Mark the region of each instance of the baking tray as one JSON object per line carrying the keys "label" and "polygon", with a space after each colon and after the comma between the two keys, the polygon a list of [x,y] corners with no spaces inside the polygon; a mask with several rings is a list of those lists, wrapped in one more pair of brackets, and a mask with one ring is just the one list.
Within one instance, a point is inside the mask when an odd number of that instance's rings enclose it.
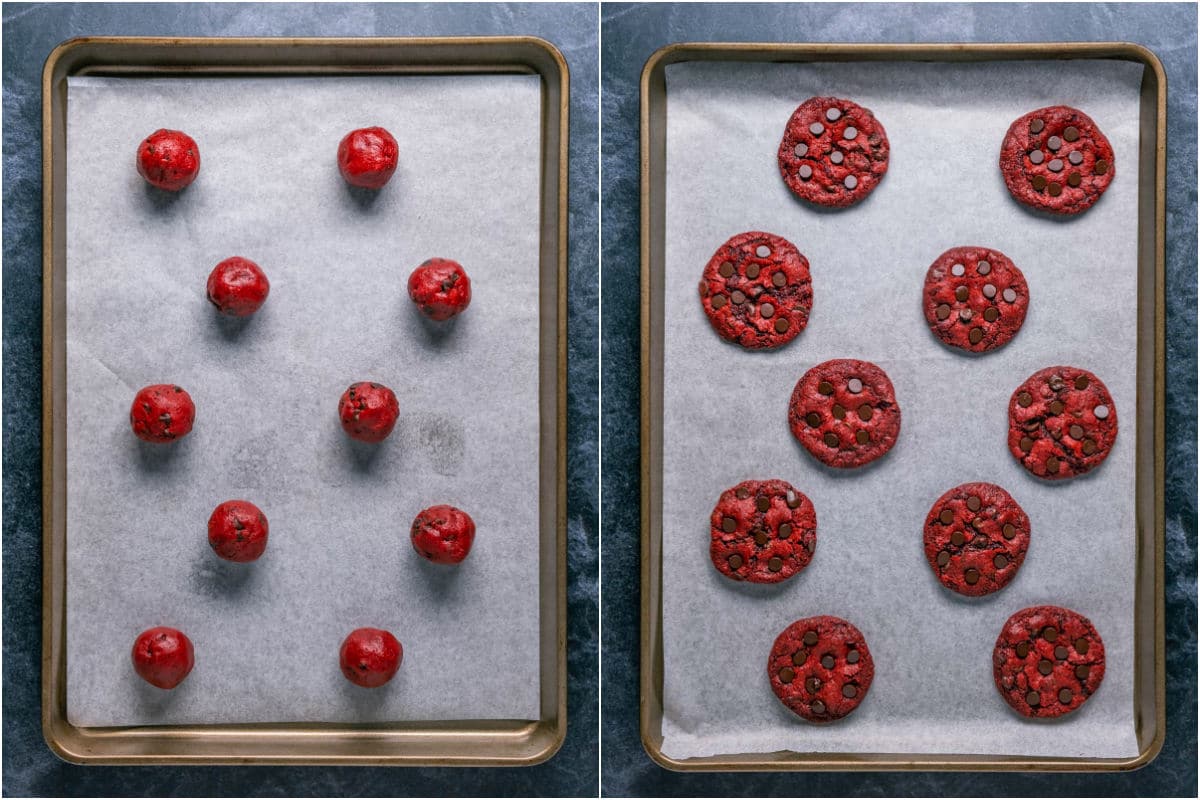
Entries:
{"label": "baking tray", "polygon": [[[496,766],[532,765],[550,758],[562,744],[566,730],[566,529],[565,482],[567,185],[569,72],[561,53],[545,40],[529,37],[397,38],[155,38],[95,37],[68,40],[51,53],[43,70],[43,596],[42,719],[44,739],[56,754],[70,762],[115,764],[216,763]],[[88,727],[71,725],[66,714],[66,286],[66,113],[68,76],[307,76],[356,75],[527,74],[541,78],[539,328],[539,582],[540,717],[535,720],[481,720],[347,724],[326,723]]]}
{"label": "baking tray", "polygon": [[[1127,771],[1145,765],[1159,753],[1165,736],[1164,590],[1163,566],[1164,408],[1164,322],[1166,75],[1157,57],[1145,48],[1131,43],[886,44],[680,43],[661,48],[648,59],[641,76],[641,417],[641,589],[640,728],[643,745],[653,760],[668,769],[686,771],[932,770],[1047,771]],[[736,753],[681,759],[669,757],[662,750],[663,692],[662,542],[663,458],[663,358],[666,153],[666,67],[683,62],[982,62],[1113,58],[1145,66],[1140,90],[1137,272],[1136,461],[1134,711],[1138,755],[1129,759],[881,753],[812,753],[808,752]]]}

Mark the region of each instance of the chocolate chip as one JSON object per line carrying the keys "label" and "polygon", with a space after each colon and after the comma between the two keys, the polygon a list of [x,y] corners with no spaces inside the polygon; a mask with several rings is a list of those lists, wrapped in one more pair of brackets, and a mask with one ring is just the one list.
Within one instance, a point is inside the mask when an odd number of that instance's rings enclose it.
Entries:
{"label": "chocolate chip", "polygon": [[760,529],[754,532],[754,538],[757,545],[761,547],[766,545],[769,540],[768,534]]}
{"label": "chocolate chip", "polygon": [[1090,646],[1088,640],[1082,637],[1079,638],[1074,641],[1074,648],[1080,655],[1086,655]]}
{"label": "chocolate chip", "polygon": [[731,299],[733,303],[738,305],[743,304],[746,300],[746,295],[742,291],[738,290],[734,290],[731,295]]}
{"label": "chocolate chip", "polygon": [[873,412],[873,408],[868,404],[864,403],[858,407],[858,416],[863,421],[868,421],[872,418]]}
{"label": "chocolate chip", "polygon": [[792,490],[790,488],[786,493],[786,503],[789,508],[794,509],[798,507],[801,503],[800,497]]}
{"label": "chocolate chip", "polygon": [[806,646],[811,647],[818,643],[818,634],[814,631],[807,631],[802,640]]}
{"label": "chocolate chip", "polygon": [[792,663],[796,666],[802,666],[807,659],[808,655],[807,651],[803,649],[799,649],[792,655]]}
{"label": "chocolate chip", "polygon": [[991,270],[991,266],[989,262],[985,261],[979,261],[977,264],[977,270],[978,274],[986,276]]}
{"label": "chocolate chip", "polygon": [[857,688],[852,684],[845,684],[842,689],[842,693],[845,698],[852,699],[857,696]]}
{"label": "chocolate chip", "polygon": [[1000,314],[999,310],[994,307],[990,307],[984,310],[984,319],[988,322],[995,322],[999,318]]}
{"label": "chocolate chip", "polygon": [[1004,569],[1008,564],[1008,558],[1003,554],[998,554],[993,559],[993,564],[996,569]]}
{"label": "chocolate chip", "polygon": [[737,527],[737,522],[733,517],[725,516],[722,520],[721,526],[723,531],[727,533],[731,533],[735,531]]}
{"label": "chocolate chip", "polygon": [[1055,151],[1059,150],[1062,146],[1063,143],[1061,138],[1057,136],[1051,136],[1047,141],[1047,145],[1048,149]]}
{"label": "chocolate chip", "polygon": [[832,107],[826,110],[826,119],[831,122],[835,122],[842,116],[842,112],[837,108]]}
{"label": "chocolate chip", "polygon": [[1074,187],[1078,187],[1081,183],[1081,178],[1080,173],[1073,171],[1068,175],[1067,182],[1069,186]]}
{"label": "chocolate chip", "polygon": [[825,129],[823,125],[819,122],[812,122],[809,127],[810,133],[815,136],[819,136],[823,133]]}
{"label": "chocolate chip", "polygon": [[840,151],[833,151],[830,155],[830,160],[833,164],[838,165],[842,164],[844,160],[844,154]]}
{"label": "chocolate chip", "polygon": [[982,340],[984,333],[981,328],[976,327],[970,330],[969,335],[969,340],[971,344],[977,344]]}
{"label": "chocolate chip", "polygon": [[723,277],[727,278],[731,277],[734,271],[734,265],[728,261],[724,261],[719,268],[719,272]]}
{"label": "chocolate chip", "polygon": [[1034,175],[1031,180],[1031,184],[1035,190],[1040,191],[1044,190],[1048,183],[1047,179],[1041,175]]}
{"label": "chocolate chip", "polygon": [[965,266],[962,264],[957,264],[957,263],[952,266],[951,271],[952,275],[959,277],[963,276],[965,273]]}
{"label": "chocolate chip", "polygon": [[1084,432],[1081,426],[1077,425],[1071,425],[1069,431],[1071,437],[1078,440],[1083,438]]}
{"label": "chocolate chip", "polygon": [[963,532],[955,530],[952,534],[951,539],[951,543],[955,546],[960,546],[964,544],[965,540],[965,536]]}
{"label": "chocolate chip", "polygon": [[1063,133],[1063,139],[1068,142],[1074,142],[1079,138],[1080,134],[1079,130],[1073,126],[1068,126]]}
{"label": "chocolate chip", "polygon": [[826,709],[825,705],[821,700],[817,700],[812,703],[810,707],[812,713],[820,715],[825,713]]}
{"label": "chocolate chip", "polygon": [[943,320],[947,319],[951,312],[950,306],[945,304],[937,306],[936,315],[939,320]]}
{"label": "chocolate chip", "polygon": [[1047,164],[1047,168],[1051,171],[1056,173],[1061,172],[1064,167],[1064,164],[1062,160],[1057,158],[1052,160]]}
{"label": "chocolate chip", "polygon": [[1042,638],[1051,643],[1055,642],[1058,637],[1058,630],[1053,626],[1046,626],[1041,633]]}
{"label": "chocolate chip", "polygon": [[1105,405],[1097,405],[1093,410],[1094,415],[1097,419],[1102,420],[1107,419],[1109,415],[1109,408]]}
{"label": "chocolate chip", "polygon": [[822,684],[821,679],[814,677],[810,677],[806,682],[806,689],[811,693],[818,692]]}
{"label": "chocolate chip", "polygon": [[808,146],[803,143],[798,143],[794,148],[793,153],[798,157],[803,157],[807,155],[808,151]]}
{"label": "chocolate chip", "polygon": [[818,385],[817,389],[820,394],[828,396],[833,394],[834,389],[831,383],[827,381],[821,381]]}
{"label": "chocolate chip", "polygon": [[953,511],[947,508],[942,511],[939,516],[939,520],[944,524],[951,524],[954,519]]}
{"label": "chocolate chip", "polygon": [[768,511],[770,508],[770,500],[765,496],[759,496],[756,500],[756,507],[759,511],[764,512]]}
{"label": "chocolate chip", "polygon": [[853,664],[858,662],[860,658],[859,650],[855,649],[850,649],[845,657],[846,663]]}
{"label": "chocolate chip", "polygon": [[982,291],[984,297],[988,299],[992,299],[996,296],[997,292],[995,285],[988,283],[983,286]]}
{"label": "chocolate chip", "polygon": [[965,571],[964,577],[965,581],[968,585],[976,585],[980,579],[980,575],[979,571],[973,568],[971,568]]}
{"label": "chocolate chip", "polygon": [[1070,689],[1066,688],[1061,688],[1058,693],[1058,699],[1061,704],[1068,704],[1073,700],[1073,695]]}
{"label": "chocolate chip", "polygon": [[811,427],[818,427],[821,423],[821,416],[815,412],[811,412],[805,417],[807,424]]}
{"label": "chocolate chip", "polygon": [[823,436],[823,440],[826,445],[831,448],[836,448],[839,443],[838,437],[833,432],[828,432]]}
{"label": "chocolate chip", "polygon": [[867,444],[870,440],[868,432],[864,430],[858,430],[855,435],[856,441],[858,444],[863,445]]}
{"label": "chocolate chip", "polygon": [[1014,303],[1017,298],[1017,295],[1015,290],[1011,288],[1006,288],[1002,294],[1004,300],[1009,303]]}
{"label": "chocolate chip", "polygon": [[839,420],[843,420],[846,416],[846,412],[844,408],[839,404],[835,404],[832,409],[832,413],[835,419]]}
{"label": "chocolate chip", "polygon": [[[768,258],[771,254],[771,250],[769,246],[761,244],[756,247],[756,255],[761,258]],[[755,268],[755,275],[750,277],[757,277],[757,265]]]}
{"label": "chocolate chip", "polygon": [[1060,468],[1060,464],[1057,458],[1051,455],[1046,462],[1046,471],[1052,474],[1056,474]]}
{"label": "chocolate chip", "polygon": [[966,504],[969,510],[974,511],[978,511],[982,507],[982,503],[979,497],[972,495],[967,498]]}
{"label": "chocolate chip", "polygon": [[861,380],[857,378],[850,378],[847,383],[847,387],[850,392],[856,394],[861,392],[863,388],[863,385]]}
{"label": "chocolate chip", "polygon": [[1075,669],[1075,675],[1078,680],[1082,681],[1087,679],[1090,670],[1088,665],[1078,665]]}
{"label": "chocolate chip", "polygon": [[1028,705],[1032,707],[1036,707],[1040,705],[1040,697],[1036,691],[1029,691],[1025,698]]}
{"label": "chocolate chip", "polygon": [[789,684],[795,679],[795,671],[789,667],[785,667],[779,671],[778,675],[781,682],[785,684]]}
{"label": "chocolate chip", "polygon": [[738,487],[736,491],[736,496],[740,499],[745,499],[749,497],[749,490],[744,487]]}
{"label": "chocolate chip", "polygon": [[775,310],[774,306],[770,303],[763,303],[760,307],[760,314],[764,319],[768,319],[774,316]]}
{"label": "chocolate chip", "polygon": [[1031,646],[1029,642],[1019,642],[1016,647],[1016,653],[1019,658],[1025,658],[1029,654]]}
{"label": "chocolate chip", "polygon": [[969,296],[969,292],[968,287],[964,286],[959,286],[955,291],[955,296],[958,301],[966,301]]}
{"label": "chocolate chip", "polygon": [[1055,647],[1054,652],[1055,658],[1059,660],[1064,660],[1068,658],[1069,652],[1065,646],[1059,645]]}
{"label": "chocolate chip", "polygon": [[[760,269],[759,265],[751,263],[753,264],[748,265],[746,269],[746,276],[750,279],[756,279],[760,273]],[[759,255],[762,255],[761,250],[766,249],[759,247],[760,252]],[[767,254],[769,256],[769,249]]]}
{"label": "chocolate chip", "polygon": [[1044,128],[1045,124],[1044,120],[1039,118],[1032,120],[1029,129],[1031,133],[1036,134],[1041,132]]}
{"label": "chocolate chip", "polygon": [[1083,156],[1080,151],[1076,150],[1068,154],[1068,161],[1073,165],[1077,166],[1081,164],[1083,160]]}
{"label": "chocolate chip", "polygon": [[1029,153],[1029,158],[1032,164],[1039,165],[1044,162],[1044,153],[1040,150],[1035,150]]}
{"label": "chocolate chip", "polygon": [[1017,399],[1018,404],[1023,407],[1029,407],[1032,403],[1032,396],[1027,392],[1023,391],[1018,394]]}
{"label": "chocolate chip", "polygon": [[1056,374],[1051,377],[1047,382],[1051,389],[1055,391],[1059,391],[1066,385],[1060,376]]}
{"label": "chocolate chip", "polygon": [[1074,385],[1077,390],[1084,390],[1088,387],[1089,383],[1089,378],[1085,375],[1078,375],[1074,382]]}
{"label": "chocolate chip", "polygon": [[1057,183],[1049,183],[1047,189],[1047,193],[1052,197],[1057,197],[1061,195],[1062,191],[1062,186]]}
{"label": "chocolate chip", "polygon": [[1086,455],[1091,455],[1095,453],[1097,449],[1096,443],[1091,439],[1084,439],[1082,447],[1082,452]]}
{"label": "chocolate chip", "polygon": [[1065,406],[1061,401],[1056,399],[1049,404],[1049,412],[1054,415],[1061,414],[1065,408]]}
{"label": "chocolate chip", "polygon": [[1043,675],[1049,675],[1053,670],[1053,663],[1047,659],[1041,659],[1038,664],[1038,671]]}
{"label": "chocolate chip", "polygon": [[858,180],[856,176],[852,175],[848,175],[843,179],[843,183],[846,189],[851,190],[855,189],[858,184]]}
{"label": "chocolate chip", "polygon": [[1093,173],[1096,175],[1101,176],[1107,173],[1109,169],[1109,165],[1107,161],[1100,159],[1095,162],[1093,169]]}
{"label": "chocolate chip", "polygon": [[772,281],[775,286],[781,288],[787,284],[787,278],[784,272],[776,272],[772,277]]}
{"label": "chocolate chip", "polygon": [[1004,538],[1010,540],[1014,538],[1017,532],[1016,527],[1010,523],[1006,523],[1002,529],[1002,534]]}
{"label": "chocolate chip", "polygon": [[728,556],[727,563],[731,569],[736,570],[740,568],[743,564],[743,559],[741,555],[735,553],[735,554]]}
{"label": "chocolate chip", "polygon": [[779,557],[772,557],[768,562],[768,569],[772,572],[778,572],[782,569],[783,563]]}
{"label": "chocolate chip", "polygon": [[788,319],[783,317],[778,317],[773,325],[776,332],[781,334],[786,332],[790,328],[790,323]]}
{"label": "chocolate chip", "polygon": [[960,311],[959,316],[961,321],[965,322],[969,322],[974,316],[974,312],[969,308],[965,308]]}
{"label": "chocolate chip", "polygon": [[789,538],[793,530],[793,525],[790,523],[782,523],[778,530],[778,537],[781,539],[785,539]]}
{"label": "chocolate chip", "polygon": [[807,180],[811,178],[813,173],[811,166],[805,164],[800,166],[798,173],[799,177],[803,180]]}
{"label": "chocolate chip", "polygon": [[947,565],[951,559],[951,555],[948,551],[942,550],[944,551],[940,551],[937,557],[937,565],[943,567]]}
{"label": "chocolate chip", "polygon": [[821,665],[826,669],[833,669],[836,664],[836,660],[831,654],[827,654],[821,657]]}
{"label": "chocolate chip", "polygon": [[712,298],[711,303],[713,309],[718,310],[726,305],[728,299],[723,295],[717,295]]}

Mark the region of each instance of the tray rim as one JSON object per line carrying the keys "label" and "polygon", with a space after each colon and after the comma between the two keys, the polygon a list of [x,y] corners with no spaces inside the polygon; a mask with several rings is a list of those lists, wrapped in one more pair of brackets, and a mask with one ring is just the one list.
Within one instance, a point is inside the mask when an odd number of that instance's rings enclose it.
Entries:
{"label": "tray rim", "polygon": [[[656,764],[672,771],[1047,771],[1068,772],[1134,770],[1146,765],[1160,753],[1166,735],[1164,580],[1165,369],[1166,75],[1161,62],[1151,49],[1131,42],[865,43],[678,42],[657,49],[645,63],[640,78],[639,134],[640,200],[640,532],[639,732],[644,750]],[[1136,373],[1152,366],[1153,407],[1149,434],[1139,425],[1135,506],[1139,504],[1144,466],[1139,456],[1144,438],[1152,441],[1152,553],[1144,553],[1140,535],[1135,556],[1135,573],[1148,566],[1153,575],[1152,629],[1134,635],[1139,639],[1153,637],[1153,686],[1155,719],[1153,733],[1135,757],[1110,759],[1055,757],[874,753],[774,753],[728,754],[680,759],[665,755],[661,750],[662,676],[655,649],[661,659],[661,572],[661,552],[655,562],[653,457],[655,432],[652,345],[654,225],[651,133],[654,81],[663,81],[666,66],[686,61],[812,62],[817,61],[998,61],[1103,59],[1132,61],[1143,65],[1142,116],[1143,137],[1146,123],[1146,80],[1152,75],[1155,87],[1153,110],[1154,139],[1138,144],[1142,173],[1139,203],[1153,200],[1152,226],[1147,237],[1144,211],[1139,211],[1139,263],[1148,251],[1152,258],[1151,324],[1138,336]],[[1140,714],[1138,680],[1140,647],[1135,647],[1135,723]],[[1152,364],[1142,363],[1147,340],[1153,352]],[[1150,173],[1153,177],[1152,193],[1144,192]],[[1144,170],[1150,153],[1153,170]],[[1138,263],[1139,282],[1146,269]],[[1135,594],[1135,615],[1140,602]]]}
{"label": "tray rim", "polygon": [[[533,36],[377,37],[228,37],[80,36],[63,41],[51,51],[42,70],[42,305],[42,602],[41,713],[43,738],[52,752],[65,761],[80,764],[232,764],[410,766],[532,766],[550,759],[562,746],[567,732],[566,459],[569,124],[570,74],[565,58],[552,42]],[[89,73],[88,57],[101,59],[100,71],[118,73],[265,75],[316,74],[537,74],[541,83],[539,314],[539,482],[541,486],[539,579],[540,717],[536,720],[475,720],[392,723],[269,723],[199,725],[80,727],[67,721],[65,698],[65,568],[57,562],[65,556],[65,511],[58,509],[55,476],[61,469],[65,509],[65,441],[55,442],[56,391],[66,391],[54,378],[60,361],[65,385],[65,342],[55,341],[55,328],[65,316],[56,268],[64,271],[65,204],[58,211],[64,223],[56,225],[56,199],[65,196],[65,185],[56,185],[55,143],[65,135],[66,100],[55,102],[54,94],[69,76]],[[179,61],[173,49],[227,58],[219,64]],[[352,56],[335,65],[306,60],[328,48]],[[113,61],[111,53],[158,56],[129,68]],[[446,51],[478,56],[478,61],[446,59]],[[382,52],[389,61],[381,66],[365,59]],[[553,620],[546,620],[546,606],[554,607]],[[547,310],[553,313],[554,328],[547,325]]]}

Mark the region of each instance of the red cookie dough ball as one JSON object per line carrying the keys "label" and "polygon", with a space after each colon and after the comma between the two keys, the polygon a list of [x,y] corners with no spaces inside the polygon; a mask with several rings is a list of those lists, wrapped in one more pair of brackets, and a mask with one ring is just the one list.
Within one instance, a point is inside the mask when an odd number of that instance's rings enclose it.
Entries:
{"label": "red cookie dough ball", "polygon": [[411,273],[408,283],[408,294],[423,314],[435,320],[444,321],[464,311],[469,305],[471,298],[471,283],[462,266],[453,260],[438,258],[432,258],[424,262]]}
{"label": "red cookie dough ball", "polygon": [[196,177],[200,168],[199,148],[191,137],[180,131],[159,128],[139,145],[136,162],[139,174],[148,182],[158,188],[172,192],[179,191],[191,184]]}
{"label": "red cookie dough ball", "polygon": [[246,258],[235,256],[220,262],[211,272],[207,282],[207,298],[223,314],[235,317],[246,317],[257,311],[267,298],[271,286],[265,274],[257,264]]}
{"label": "red cookie dough ball", "polygon": [[884,128],[871,111],[848,100],[832,97],[813,97],[801,104],[789,119],[778,152],[778,164],[784,180],[794,194],[810,203],[831,207],[845,207],[861,202],[878,184],[888,169],[889,143]]}
{"label": "red cookie dough ball", "polygon": [[1105,386],[1094,374],[1076,367],[1058,366],[1039,370],[1019,386],[1010,399],[1008,445],[1013,456],[1033,475],[1048,480],[1065,479],[1084,474],[1099,466],[1112,451],[1118,432],[1117,412],[1111,395]]}
{"label": "red cookie dough ball", "polygon": [[1029,290],[1023,274],[1009,258],[999,251],[984,247],[964,246],[950,249],[936,259],[927,272],[923,293],[923,310],[930,330],[945,344],[975,353],[990,351],[1006,344],[1016,335],[1024,321],[1029,301]]}
{"label": "red cookie dough ball", "polygon": [[802,571],[810,562],[815,551],[817,520],[814,506],[808,498],[784,480],[745,481],[722,493],[710,517],[711,528],[710,557],[717,570],[731,579],[760,583],[779,583]]}
{"label": "red cookie dough ball", "polygon": [[340,172],[346,181],[353,186],[370,189],[381,189],[391,178],[397,167],[399,150],[397,142],[387,130],[381,127],[370,127],[351,131],[340,142],[337,155]]}
{"label": "red cookie dough ball", "polygon": [[862,633],[851,623],[834,616],[819,616],[795,621],[775,639],[768,661],[768,675],[774,694],[793,712],[811,722],[824,723],[842,718],[856,709],[866,696],[873,679],[873,660]]}
{"label": "red cookie dough ball", "polygon": [[210,546],[219,557],[232,562],[250,562],[259,558],[266,549],[269,531],[268,521],[263,512],[250,502],[242,500],[231,500],[220,504],[213,511],[208,522],[208,535]]}
{"label": "red cookie dough ball", "polygon": [[931,507],[924,525],[924,551],[931,568],[942,584],[953,591],[969,596],[981,596],[1000,590],[1014,578],[1026,555],[1030,539],[1030,522],[1022,507],[1002,488],[992,483],[977,482],[963,484],[944,493]]}
{"label": "red cookie dough ball", "polygon": [[389,682],[399,669],[404,655],[401,644],[389,631],[368,627],[354,630],[344,640],[340,649],[340,667],[346,678],[356,685],[368,688],[377,688]]}
{"label": "red cookie dough ball", "polygon": [[411,525],[411,540],[414,550],[426,559],[439,564],[457,564],[463,561],[469,553],[475,536],[475,525],[472,519],[466,512],[449,505],[435,505],[420,512]]}
{"label": "red cookie dough ball", "polygon": [[194,666],[194,650],[191,640],[179,630],[168,627],[155,627],[142,632],[136,639],[131,652],[132,663],[137,674],[147,682],[161,689],[173,689],[185,679]]}
{"label": "red cookie dough ball", "polygon": [[1072,610],[1055,606],[1035,606],[1018,611],[1006,621],[995,644],[993,655],[993,675],[995,684],[1005,701],[1017,712],[1027,717],[1058,717],[1075,710],[1098,690],[1105,673],[1105,653],[1102,639],[1090,621]]}
{"label": "red cookie dough ball", "polygon": [[154,443],[166,443],[181,438],[191,431],[195,417],[195,407],[188,393],[180,387],[172,384],[159,384],[145,387],[138,392],[133,401],[130,412],[130,421],[134,434],[144,441]]}
{"label": "red cookie dough ball", "polygon": [[1065,106],[1053,106],[1029,112],[1012,123],[1002,143],[999,165],[1010,194],[1024,205],[1051,213],[1069,215],[1082,213],[1092,206],[1106,190],[1115,176],[1114,155],[1111,145],[1094,121],[1080,110]]}
{"label": "red cookie dough ball", "polygon": [[391,432],[397,420],[399,412],[398,400],[393,392],[388,387],[372,382],[359,382],[351,385],[341,397],[339,404],[339,415],[343,429],[353,439],[369,443],[377,443],[386,439]]}
{"label": "red cookie dough ball", "polygon": [[816,459],[831,467],[844,468],[860,467],[883,456],[895,445],[900,429],[901,415],[893,387],[885,372],[873,363],[854,359],[834,359],[817,365],[806,372],[796,384],[788,408],[789,425],[794,436]]}

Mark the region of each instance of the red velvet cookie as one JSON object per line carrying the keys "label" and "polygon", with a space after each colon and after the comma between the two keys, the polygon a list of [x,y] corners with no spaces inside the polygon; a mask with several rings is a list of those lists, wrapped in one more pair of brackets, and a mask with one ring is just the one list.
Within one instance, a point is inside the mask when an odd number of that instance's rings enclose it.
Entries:
{"label": "red velvet cookie", "polygon": [[717,569],[731,579],[756,583],[776,583],[784,581],[803,570],[811,560],[815,550],[817,520],[814,506],[807,497],[783,480],[749,480],[723,492],[711,514],[710,558]]}
{"label": "red velvet cookie", "polygon": [[1091,118],[1079,110],[1066,106],[1053,106],[1029,112],[1012,123],[1002,143],[999,160],[1000,169],[1009,191],[1016,200],[1035,209],[1058,214],[1079,214],[1092,206],[1105,191],[1115,175],[1114,155],[1110,143]]}
{"label": "red velvet cookie", "polygon": [[340,142],[337,155],[339,169],[344,179],[353,186],[370,189],[380,189],[387,184],[397,167],[399,150],[397,142],[387,130],[381,127],[370,127],[351,131]]}
{"label": "red velvet cookie", "polygon": [[433,258],[424,262],[411,273],[408,283],[408,294],[423,314],[437,321],[444,321],[464,311],[469,305],[471,298],[471,283],[465,271],[459,263],[449,259]]}
{"label": "red velvet cookie", "polygon": [[215,508],[208,521],[208,537],[210,546],[217,555],[225,560],[242,563],[254,561],[262,555],[267,545],[269,530],[268,522],[263,512],[250,502],[242,500],[231,500],[222,503]]}
{"label": "red velvet cookie", "polygon": [[173,689],[185,679],[194,666],[194,649],[191,641],[182,631],[168,627],[155,627],[142,632],[136,639],[131,652],[132,663],[137,674],[147,682],[161,689]]}
{"label": "red velvet cookie", "polygon": [[235,317],[246,317],[257,311],[266,300],[270,287],[269,282],[265,274],[257,264],[246,258],[236,256],[221,261],[211,272],[206,285],[208,300],[223,314]]}
{"label": "red velvet cookie", "polygon": [[470,552],[476,531],[474,522],[466,512],[449,505],[435,505],[420,512],[413,521],[410,531],[410,537],[414,550],[423,557],[437,564],[456,564],[462,562]]}
{"label": "red velvet cookie", "polygon": [[996,642],[993,654],[993,673],[996,686],[1007,703],[1025,717],[1057,717],[1075,710],[1097,691],[1104,677],[1105,655],[1101,637],[1088,619],[1071,610],[1055,606],[1035,606],[1018,611],[1006,621]]}
{"label": "red velvet cookie", "polygon": [[931,331],[946,344],[973,352],[984,352],[1004,346],[1017,333],[1024,321],[1029,300],[1029,290],[1022,273],[1009,258],[999,251],[983,247],[966,246],[949,249],[936,259],[927,272],[923,293],[924,314]]}
{"label": "red velvet cookie", "polygon": [[398,418],[399,410],[398,400],[393,392],[388,387],[372,382],[359,382],[351,385],[341,397],[339,403],[339,415],[343,429],[353,439],[369,443],[377,443],[386,439],[393,429]]}
{"label": "red velvet cookie", "polygon": [[136,162],[138,172],[148,183],[160,189],[174,192],[182,190],[194,181],[200,168],[200,157],[198,145],[190,136],[180,131],[165,129],[159,129],[149,136],[139,145]]}
{"label": "red velvet cookie", "polygon": [[789,403],[788,416],[792,433],[813,456],[826,465],[841,468],[860,467],[886,454],[895,444],[900,429],[901,415],[892,384],[885,373],[873,363],[851,359],[836,359],[821,363],[808,370],[796,384]]}
{"label": "red velvet cookie", "polygon": [[977,482],[963,484],[946,492],[934,503],[927,516],[924,528],[924,548],[926,557],[935,574],[944,586],[963,595],[982,596],[1002,589],[1015,577],[1026,555],[1030,537],[1030,521],[1020,505],[1003,489],[995,484]]}
{"label": "red velvet cookie", "polygon": [[777,347],[793,339],[806,327],[812,304],[812,289],[808,261],[791,242],[775,234],[753,231],[736,235],[722,245],[706,265],[699,288],[702,304],[712,326],[722,338],[750,349],[761,349]]}
{"label": "red velvet cookie", "polygon": [[402,662],[403,650],[399,641],[389,631],[373,628],[360,628],[351,632],[342,643],[339,653],[340,668],[347,679],[356,685],[368,688],[376,688],[384,685],[394,677]]}
{"label": "red velvet cookie", "polygon": [[1059,366],[1039,370],[1019,386],[1010,399],[1008,445],[1011,452],[1031,474],[1050,480],[1070,478],[1088,472],[1101,464],[1111,451],[1118,433],[1117,415],[1113,399],[1104,384],[1092,373],[1076,367]]}
{"label": "red velvet cookie", "polygon": [[768,674],[773,691],[789,709],[810,722],[828,722],[842,718],[852,712],[865,698],[873,679],[873,660],[862,633],[851,623],[834,616],[818,616],[795,621],[775,639],[768,662]]}
{"label": "red velvet cookie", "polygon": [[167,443],[183,437],[191,431],[195,417],[195,407],[188,393],[180,387],[172,384],[159,384],[145,387],[138,392],[131,406],[130,421],[133,431],[138,438],[150,443]]}
{"label": "red velvet cookie", "polygon": [[850,206],[864,199],[882,179],[888,168],[889,144],[884,128],[871,111],[847,100],[831,97],[812,97],[799,106],[788,121],[778,152],[780,172],[791,191],[804,200],[823,206],[840,207]]}

